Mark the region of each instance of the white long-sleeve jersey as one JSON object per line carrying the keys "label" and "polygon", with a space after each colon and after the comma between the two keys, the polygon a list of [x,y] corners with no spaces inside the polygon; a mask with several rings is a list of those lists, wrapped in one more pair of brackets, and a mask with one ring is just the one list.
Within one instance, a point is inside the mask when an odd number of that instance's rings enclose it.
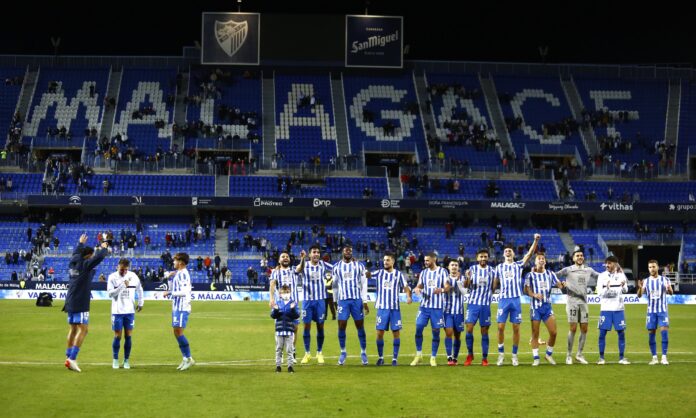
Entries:
{"label": "white long-sleeve jersey", "polygon": [[[135,300],[137,294],[138,306],[142,307],[144,302],[143,297],[143,289],[140,281],[137,275],[133,272],[129,271],[123,276],[117,271],[109,275],[107,289],[108,294],[112,301],[112,314],[128,314],[135,313]],[[126,280],[129,282],[128,286],[124,285]]]}
{"label": "white long-sleeve jersey", "polygon": [[606,271],[599,274],[597,281],[597,285],[596,289],[597,293],[601,298],[601,311],[623,311],[624,309],[623,294],[628,292],[627,279],[623,273],[610,273]]}

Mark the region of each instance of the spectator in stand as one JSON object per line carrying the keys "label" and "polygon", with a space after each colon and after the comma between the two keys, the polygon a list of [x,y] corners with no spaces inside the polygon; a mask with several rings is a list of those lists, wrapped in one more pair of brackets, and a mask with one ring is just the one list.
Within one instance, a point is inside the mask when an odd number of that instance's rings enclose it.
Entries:
{"label": "spectator in stand", "polygon": [[219,255],[220,254],[216,254],[214,258],[215,267],[220,269],[221,259]]}

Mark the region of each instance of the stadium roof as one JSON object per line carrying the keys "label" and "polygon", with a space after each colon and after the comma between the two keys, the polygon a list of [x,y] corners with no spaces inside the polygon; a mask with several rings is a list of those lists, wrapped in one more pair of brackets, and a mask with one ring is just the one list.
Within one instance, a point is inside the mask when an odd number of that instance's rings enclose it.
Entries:
{"label": "stadium roof", "polygon": [[[664,2],[645,7],[636,2],[629,3],[588,0],[581,2],[563,2],[437,1],[420,2],[416,1],[351,0],[277,2],[257,0],[242,0],[241,11],[280,14],[363,14],[367,3],[370,15],[405,15],[405,44],[410,45],[407,59],[489,61],[540,62],[539,46],[548,46],[547,62],[665,64],[692,66],[696,61],[696,51],[691,44],[695,34],[690,13],[681,13],[686,3],[669,5]],[[53,54],[50,37],[61,37],[60,54],[72,55],[180,55],[183,46],[192,46],[200,37],[200,12],[205,11],[237,11],[237,0],[221,1],[175,2],[165,8],[164,3],[139,1],[105,2],[55,2],[39,4],[35,1],[14,2],[3,13],[5,18],[0,28],[1,39],[0,54]]]}

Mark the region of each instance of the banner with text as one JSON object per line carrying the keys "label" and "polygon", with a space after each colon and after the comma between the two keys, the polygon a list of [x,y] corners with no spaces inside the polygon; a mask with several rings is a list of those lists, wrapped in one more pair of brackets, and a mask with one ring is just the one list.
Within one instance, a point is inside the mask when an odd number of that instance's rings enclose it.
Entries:
{"label": "banner with text", "polygon": [[345,67],[403,68],[403,16],[382,16],[346,15],[346,23]]}
{"label": "banner with text", "polygon": [[[269,301],[269,292],[251,291],[192,291],[193,301]],[[5,289],[0,289],[0,300],[7,299],[35,300],[41,292],[49,292],[55,300],[64,300],[67,294],[67,290]],[[680,305],[685,304],[696,304],[696,295],[675,294],[668,296],[668,304]],[[163,297],[163,291],[144,291],[144,300],[151,301],[170,301],[169,297]],[[644,296],[639,298],[634,294],[623,295],[625,304],[647,304],[648,299]],[[105,290],[92,290],[92,300],[111,300]],[[564,305],[566,301],[566,295],[555,295],[551,295],[552,303]],[[588,304],[599,304],[601,298],[597,295],[588,295]],[[368,293],[368,302],[374,302],[376,298],[376,293]],[[522,296],[521,302],[528,305],[531,299],[527,296]],[[499,295],[492,295],[492,303],[497,304],[499,300]],[[414,304],[420,302],[420,297],[414,294],[413,299]],[[402,303],[406,303],[406,295],[402,294],[400,298]]]}

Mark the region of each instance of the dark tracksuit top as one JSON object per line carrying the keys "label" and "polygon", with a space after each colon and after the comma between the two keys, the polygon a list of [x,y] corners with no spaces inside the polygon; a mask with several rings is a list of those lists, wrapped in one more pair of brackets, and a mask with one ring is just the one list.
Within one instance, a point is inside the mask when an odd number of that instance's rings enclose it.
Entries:
{"label": "dark tracksuit top", "polygon": [[69,313],[87,312],[90,310],[91,288],[91,282],[94,275],[94,270],[99,263],[101,263],[108,253],[107,249],[101,248],[95,252],[91,258],[84,260],[81,253],[85,246],[81,243],[76,246],[69,264],[69,281],[68,290],[65,303],[63,310]]}

